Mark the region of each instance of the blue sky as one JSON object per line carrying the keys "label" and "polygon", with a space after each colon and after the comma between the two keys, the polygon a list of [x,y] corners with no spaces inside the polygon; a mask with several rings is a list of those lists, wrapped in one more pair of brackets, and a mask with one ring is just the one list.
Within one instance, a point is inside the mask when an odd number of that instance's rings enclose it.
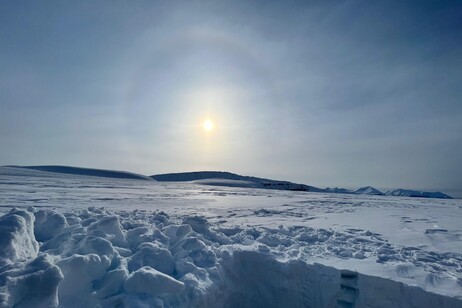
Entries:
{"label": "blue sky", "polygon": [[[313,185],[355,187],[369,185],[385,188],[403,187],[452,190],[462,188],[462,105],[460,92],[462,77],[462,3],[457,1],[97,1],[2,1],[0,14],[0,164],[61,164],[134,171],[145,174],[197,170],[223,170],[245,174],[297,181]],[[215,122],[215,130],[205,133],[200,125],[207,117]]]}

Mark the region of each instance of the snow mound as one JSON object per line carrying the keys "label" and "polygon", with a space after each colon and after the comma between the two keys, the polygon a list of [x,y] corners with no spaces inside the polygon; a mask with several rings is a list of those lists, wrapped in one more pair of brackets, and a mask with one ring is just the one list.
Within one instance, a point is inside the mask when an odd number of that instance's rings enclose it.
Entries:
{"label": "snow mound", "polygon": [[[55,210],[14,210],[0,218],[1,240],[0,307],[244,307],[456,307],[462,304],[459,299],[434,294],[417,287],[411,287],[399,282],[306,262],[313,258],[331,256],[340,260],[362,260],[388,264],[397,264],[396,271],[404,276],[426,267],[434,271],[426,276],[427,283],[439,287],[455,288],[459,280],[454,280],[454,275],[462,269],[460,254],[441,255],[415,249],[411,251],[391,245],[377,235],[367,231],[354,229],[344,232],[306,227],[252,228],[224,228],[212,224],[204,217],[191,215],[172,217],[162,212],[152,212],[144,210],[110,212],[101,208],[90,207],[86,210],[74,210],[62,213]],[[434,269],[434,259],[447,260],[439,265],[438,273]],[[34,234],[38,234],[40,249]],[[66,223],[72,216],[73,224]]]}

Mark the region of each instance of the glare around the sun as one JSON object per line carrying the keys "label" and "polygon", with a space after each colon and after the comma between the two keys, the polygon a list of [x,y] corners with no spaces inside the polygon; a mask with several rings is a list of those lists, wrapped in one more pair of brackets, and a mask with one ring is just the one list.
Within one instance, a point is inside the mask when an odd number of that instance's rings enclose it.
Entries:
{"label": "glare around the sun", "polygon": [[212,131],[214,127],[214,123],[210,120],[206,120],[205,122],[204,120],[203,126],[204,130],[208,132]]}

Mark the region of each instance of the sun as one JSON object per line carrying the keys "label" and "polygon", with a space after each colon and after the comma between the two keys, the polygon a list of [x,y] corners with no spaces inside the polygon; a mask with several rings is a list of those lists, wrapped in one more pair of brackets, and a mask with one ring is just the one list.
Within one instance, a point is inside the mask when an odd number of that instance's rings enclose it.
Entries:
{"label": "sun", "polygon": [[205,121],[204,121],[203,125],[203,129],[208,132],[211,132],[214,128],[214,124],[211,120],[207,120]]}

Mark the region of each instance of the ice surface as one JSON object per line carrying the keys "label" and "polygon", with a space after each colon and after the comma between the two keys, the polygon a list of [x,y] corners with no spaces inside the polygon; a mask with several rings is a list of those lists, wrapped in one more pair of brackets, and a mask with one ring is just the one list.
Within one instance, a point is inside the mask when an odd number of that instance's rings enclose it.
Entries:
{"label": "ice surface", "polygon": [[4,174],[0,176],[0,228],[1,236],[0,263],[0,307],[298,307],[462,307],[462,225],[462,204],[460,200],[413,199],[397,197],[279,191],[206,186],[70,176],[40,177],[34,169],[32,176]]}

